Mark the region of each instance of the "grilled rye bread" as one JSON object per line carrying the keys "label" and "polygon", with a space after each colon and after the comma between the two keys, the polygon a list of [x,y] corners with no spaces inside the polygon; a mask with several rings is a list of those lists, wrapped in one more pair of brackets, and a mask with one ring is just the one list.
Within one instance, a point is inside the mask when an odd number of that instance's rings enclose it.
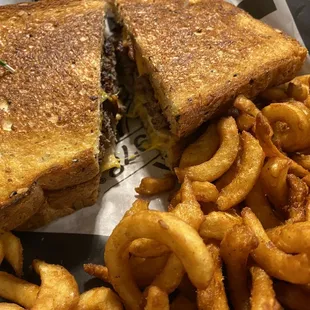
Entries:
{"label": "grilled rye bread", "polygon": [[[221,0],[205,0],[195,1],[173,0],[114,0],[114,10],[119,23],[123,25],[126,39],[129,36],[132,42],[136,61],[140,77],[149,79],[155,103],[159,107],[150,114],[149,102],[137,100],[140,105],[138,111],[152,136],[157,135],[158,139],[163,141],[159,148],[165,153],[168,165],[175,166],[181,153],[174,148],[180,144],[180,139],[191,134],[203,123],[226,109],[238,94],[243,94],[251,98],[267,88],[287,81],[293,78],[301,68],[306,56],[307,52],[297,41],[253,18],[241,9]],[[158,122],[159,114],[163,115],[162,120]],[[141,112],[144,107],[148,111]]]}
{"label": "grilled rye bread", "polygon": [[[102,92],[101,83],[101,61],[103,49],[105,4],[102,0],[45,0],[35,3],[25,3],[0,7],[0,57],[17,71],[13,73],[0,69],[0,229],[11,230],[21,225],[25,228],[31,228],[43,225],[58,217],[69,214],[82,207],[92,205],[96,200],[99,188],[100,160],[107,167],[112,165],[105,161],[112,156],[109,148],[114,142],[114,112],[105,111],[103,119],[101,110],[106,108],[101,103]],[[62,200],[54,199],[61,194]],[[105,129],[102,135],[101,128]]]}

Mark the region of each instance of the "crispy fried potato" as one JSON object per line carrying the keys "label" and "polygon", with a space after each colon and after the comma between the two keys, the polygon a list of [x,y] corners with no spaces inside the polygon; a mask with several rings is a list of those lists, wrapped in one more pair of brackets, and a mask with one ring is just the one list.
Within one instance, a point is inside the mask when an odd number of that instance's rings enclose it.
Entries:
{"label": "crispy fried potato", "polygon": [[304,168],[308,170],[310,170],[310,155],[308,154],[296,153],[291,156],[292,160],[293,160]]}
{"label": "crispy fried potato", "polygon": [[252,116],[243,112],[242,111],[238,117],[237,117],[236,121],[238,129],[242,132],[243,131],[250,131],[251,129],[255,124],[255,117]]}
{"label": "crispy fried potato", "polygon": [[169,301],[168,294],[157,287],[156,286],[152,286],[148,288],[147,293],[145,310],[169,310]]}
{"label": "crispy fried potato", "polygon": [[298,81],[307,86],[310,86],[310,75],[301,75],[296,77],[291,81],[294,82]]}
{"label": "crispy fried potato", "polygon": [[243,95],[240,95],[235,99],[234,104],[234,108],[235,106],[238,110],[243,112],[253,117],[256,117],[259,112],[260,114],[260,111],[252,101],[247,98]]}
{"label": "crispy fried potato", "polygon": [[39,290],[38,286],[25,281],[16,277],[5,272],[0,272],[0,296],[5,299],[9,300],[18,304],[28,309],[32,308],[35,303]]}
{"label": "crispy fried potato", "polygon": [[274,284],[274,288],[276,292],[276,295],[278,299],[285,308],[285,309],[300,310],[307,310],[309,309],[310,299],[310,295],[304,292],[299,286],[292,284],[284,282],[275,282]]}
{"label": "crispy fried potato", "polygon": [[298,101],[302,102],[306,100],[309,95],[309,85],[307,85],[303,83],[299,80],[294,80],[288,83],[287,93],[289,97],[293,98]]}
{"label": "crispy fried potato", "polygon": [[215,185],[209,182],[204,182],[194,181],[192,184],[192,186],[194,194],[195,195],[197,200],[203,202],[214,202],[217,200],[219,193]]}
{"label": "crispy fried potato", "polygon": [[214,211],[205,216],[204,220],[200,227],[199,232],[200,236],[207,242],[213,239],[220,241],[224,238],[225,234],[234,226],[242,223],[242,218],[236,214],[232,214],[227,212]]}
{"label": "crispy fried potato", "polygon": [[25,309],[15,304],[9,303],[0,303],[0,310],[23,310]]}
{"label": "crispy fried potato", "polygon": [[213,256],[215,264],[215,269],[213,277],[208,287],[204,290],[197,290],[197,304],[199,309],[209,310],[225,310],[225,309],[229,310],[226,294],[223,281],[222,264],[218,247],[211,244],[208,246]]}
{"label": "crispy fried potato", "polygon": [[[272,127],[274,131],[274,135],[273,139],[280,145],[282,149],[288,152],[293,152],[301,150],[306,148],[310,146],[310,139],[309,134],[310,128],[310,124],[308,116],[300,107],[295,104],[283,103],[274,103],[265,107],[262,111],[263,115],[267,118]],[[278,127],[277,124],[284,124]]]}
{"label": "crispy fried potato", "polygon": [[[182,185],[180,190],[181,198],[182,202],[177,205],[171,212],[177,216],[195,229],[198,230],[204,218],[204,216],[199,204],[196,199],[191,183],[186,176],[184,182]],[[185,272],[184,268],[180,260],[176,257],[175,253],[172,253],[169,258],[165,267],[161,273],[156,277],[152,284],[153,286],[157,286],[168,293],[172,292],[177,288],[181,281]]]}
{"label": "crispy fried potato", "polygon": [[162,256],[151,258],[143,258],[131,256],[129,260],[130,268],[136,283],[141,290],[152,284],[157,275],[159,275],[166,266],[169,255],[166,254]]}
{"label": "crispy fried potato", "polygon": [[[23,248],[19,238],[18,238],[11,233],[9,232],[1,232],[0,230],[0,244],[2,244],[3,251],[2,254],[4,251],[4,257],[9,263],[13,268],[15,272],[18,277],[21,277],[22,273],[23,265]],[[3,258],[1,254],[1,248],[0,251],[0,264]]]}
{"label": "crispy fried potato", "polygon": [[173,292],[179,285],[181,283],[182,279],[185,274],[185,270],[183,265],[179,258],[174,254],[171,254],[168,259],[164,267],[160,273],[158,273],[151,285],[160,287],[161,289],[169,294]]}
{"label": "crispy fried potato", "polygon": [[309,189],[306,183],[294,175],[290,173],[287,177],[287,181],[289,185],[289,204],[287,207],[287,211],[289,215],[289,221],[292,222],[298,222],[305,221],[306,219],[306,209],[307,197],[309,193]]}
{"label": "crispy fried potato", "polygon": [[273,287],[273,283],[271,279],[268,275],[264,270],[257,266],[251,266],[250,270],[252,278],[251,303],[251,310],[259,310],[263,309],[278,310],[282,309],[282,308],[276,299],[275,293]]}
{"label": "crispy fried potato", "polygon": [[[279,151],[272,141],[273,131],[266,117],[261,113],[259,113],[256,118],[255,131],[256,138],[258,139],[267,157],[279,157],[288,160],[290,159],[286,155]],[[305,177],[309,172],[300,165],[294,161],[290,161],[290,172],[294,174],[299,177]]]}
{"label": "crispy fried potato", "polygon": [[220,140],[219,136],[217,132],[217,127],[215,123],[209,125],[205,133],[199,137],[196,141],[188,146],[183,153],[181,158],[179,167],[183,169],[184,168],[201,164],[206,161],[210,160],[217,150],[220,144]]}
{"label": "crispy fried potato", "polygon": [[49,310],[69,310],[75,307],[78,303],[79,299],[79,295],[78,286],[74,278],[64,267],[57,265],[51,265],[39,260],[33,260],[33,266],[34,270],[40,275],[41,280],[41,284],[40,288],[35,304],[30,310],[37,310],[42,309]]}
{"label": "crispy fried potato", "polygon": [[143,195],[155,195],[172,190],[176,184],[176,180],[175,176],[171,174],[168,174],[162,178],[158,178],[146,177],[142,179],[140,184],[139,187],[136,187],[135,190],[138,194]]}
{"label": "crispy fried potato", "polygon": [[298,223],[287,223],[283,225],[267,230],[267,234],[270,239],[275,245],[279,249],[289,254],[302,253],[306,253],[310,254],[310,222],[300,222]]}
{"label": "crispy fried potato", "polygon": [[250,134],[246,132],[242,132],[242,144],[243,148],[241,158],[241,162],[238,170],[232,182],[221,190],[217,202],[218,208],[223,211],[228,209],[236,205],[245,199],[245,198],[251,190],[259,177],[264,161],[265,156],[263,151],[258,141]]}
{"label": "crispy fried potato", "polygon": [[218,190],[220,191],[225,187],[230,184],[235,177],[240,166],[241,162],[241,157],[242,153],[241,142],[239,145],[239,150],[236,158],[234,163],[233,164],[226,173],[222,175],[219,179],[215,181],[215,184]]}
{"label": "crispy fried potato", "polygon": [[181,198],[181,202],[170,212],[177,216],[191,226],[198,230],[204,218],[204,215],[201,209],[200,205],[197,200],[190,180],[186,176],[180,190]]}
{"label": "crispy fried potato", "polygon": [[[239,142],[238,129],[235,120],[231,117],[227,118],[222,118],[218,123],[218,130],[220,137],[221,143],[219,148],[211,159],[199,165],[183,168],[175,168],[175,171],[178,177],[179,181],[183,181],[186,174],[192,181],[207,181],[211,182],[215,180],[225,173],[228,170],[235,160],[238,152]],[[202,150],[198,150],[199,152]]]}
{"label": "crispy fried potato", "polygon": [[106,266],[93,264],[89,263],[90,264],[85,264],[83,265],[84,271],[90,275],[95,277],[107,283],[110,283],[108,270]]}
{"label": "crispy fried potato", "polygon": [[75,308],[68,308],[66,309],[83,310],[122,310],[123,308],[120,298],[110,289],[105,287],[101,287],[99,288],[95,288],[88,291],[82,294],[81,295],[78,304]]}
{"label": "crispy fried potato", "polygon": [[172,302],[170,306],[170,310],[197,310],[196,304],[184,296],[180,294],[178,294],[178,295]]}
{"label": "crispy fried potato", "polygon": [[105,250],[105,261],[109,271],[111,281],[115,290],[118,292],[128,308],[135,309],[139,309],[139,305],[142,299],[142,295],[135,282],[130,270],[126,250],[131,242],[138,238],[144,237],[156,240],[168,246],[181,261],[187,272],[193,284],[200,289],[205,289],[208,285],[212,277],[214,269],[214,263],[211,254],[198,234],[196,230],[173,214],[154,211],[143,211],[131,216],[123,219],[116,227],[108,240]]}
{"label": "crispy fried potato", "polygon": [[253,211],[256,216],[260,221],[265,229],[276,227],[276,226],[281,225],[281,221],[277,218],[272,209],[270,204],[263,191],[260,183],[260,179],[257,182],[246,198],[246,205]]}
{"label": "crispy fried potato", "polygon": [[243,225],[236,225],[226,233],[221,243],[220,250],[221,257],[223,258],[226,268],[227,273],[228,287],[229,294],[233,307],[237,310],[248,309],[250,302],[250,293],[247,284],[247,264],[249,253],[258,246],[258,240],[249,227]]}
{"label": "crispy fried potato", "polygon": [[148,210],[149,206],[149,201],[144,200],[140,199],[136,199],[131,208],[125,212],[124,217],[127,217],[137,213],[141,211],[145,211]]}
{"label": "crispy fried potato", "polygon": [[270,276],[293,283],[300,284],[306,284],[310,282],[310,261],[308,255],[304,254],[295,255],[295,256],[287,254],[277,248],[268,237],[261,224],[252,211],[248,208],[244,208],[242,211],[243,222],[251,229],[259,241],[258,247],[252,251],[251,255],[258,265],[264,269]]}
{"label": "crispy fried potato", "polygon": [[138,257],[144,257],[142,258],[153,257],[157,257],[171,252],[169,248],[166,246],[154,240],[144,238],[140,238],[133,241],[129,247],[129,252],[134,255]]}
{"label": "crispy fried potato", "polygon": [[277,157],[273,157],[268,159],[261,172],[260,180],[264,191],[267,195],[269,199],[275,207],[279,214],[284,216],[284,207],[288,202],[288,196],[289,190],[287,182],[287,176],[290,164],[289,160],[282,158]]}
{"label": "crispy fried potato", "polygon": [[286,94],[286,90],[282,87],[272,87],[274,88],[270,88],[264,91],[260,94],[261,97],[268,100],[269,101],[273,102],[277,102],[282,101],[288,99],[288,95]]}

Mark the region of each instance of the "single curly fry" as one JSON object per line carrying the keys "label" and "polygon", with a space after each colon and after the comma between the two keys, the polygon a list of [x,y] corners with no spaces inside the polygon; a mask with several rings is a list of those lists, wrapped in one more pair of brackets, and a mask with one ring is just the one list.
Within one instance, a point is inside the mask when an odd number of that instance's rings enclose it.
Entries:
{"label": "single curly fry", "polygon": [[234,162],[238,152],[239,142],[238,129],[235,120],[231,117],[227,118],[223,118],[219,121],[217,126],[220,137],[221,143],[219,148],[211,159],[199,165],[183,168],[175,168],[175,171],[178,177],[179,181],[183,181],[186,174],[192,181],[207,181],[211,182],[215,180],[225,173],[230,167]]}
{"label": "single curly fry", "polygon": [[166,176],[162,178],[158,178],[146,177],[142,179],[140,184],[139,187],[135,188],[135,190],[138,194],[143,195],[155,195],[172,190],[176,184],[176,180],[175,176],[171,174],[167,174]]}
{"label": "single curly fry", "polygon": [[277,310],[281,310],[282,308],[278,302],[276,298],[275,293],[273,287],[273,283],[271,279],[267,273],[261,268],[257,266],[251,266],[250,270],[252,277],[251,303],[251,309],[254,310],[268,309]]}
{"label": "single curly fry", "polygon": [[243,225],[236,225],[226,233],[220,247],[220,253],[225,263],[227,274],[229,295],[234,309],[248,309],[250,302],[250,293],[247,284],[247,263],[250,252],[258,247],[258,240],[249,227]]}
{"label": "single curly fry", "polygon": [[225,187],[221,190],[219,196],[217,200],[217,204],[218,208],[222,211],[227,210],[232,207],[244,200],[255,184],[260,174],[264,161],[265,156],[263,151],[258,141],[250,134],[246,132],[242,132],[242,147],[241,160],[239,168],[236,174],[234,179]]}
{"label": "single curly fry", "polygon": [[41,280],[41,284],[37,298],[34,305],[30,310],[38,310],[42,309],[49,310],[69,310],[75,307],[79,300],[79,293],[78,286],[74,278],[64,267],[57,265],[51,265],[39,260],[33,260],[33,266],[34,270],[40,275]]}
{"label": "single curly fry", "polygon": [[156,286],[152,286],[147,289],[146,303],[145,310],[168,310],[170,309],[169,305],[169,301],[168,294],[157,287]]}
{"label": "single curly fry", "polygon": [[259,112],[260,114],[260,111],[253,102],[253,101],[250,100],[243,95],[239,95],[235,100],[234,103],[234,107],[235,107],[240,111],[245,113],[253,117],[256,117]]}
{"label": "single curly fry", "polygon": [[297,103],[293,104],[289,103],[274,103],[265,107],[262,111],[263,115],[267,118],[274,130],[274,135],[273,139],[278,142],[282,149],[288,152],[293,152],[301,150],[306,148],[310,146],[310,139],[309,134],[310,128],[309,115],[310,111],[306,114],[303,108],[300,107]]}
{"label": "single curly fry", "polygon": [[215,269],[213,277],[208,287],[204,290],[197,290],[197,301],[198,309],[211,310],[229,310],[227,298],[223,281],[222,264],[219,248],[212,244],[208,246],[213,256],[215,263]]}
{"label": "single curly fry", "polygon": [[208,127],[205,133],[200,136],[196,141],[188,146],[184,151],[181,158],[179,167],[184,168],[201,164],[209,160],[214,155],[218,148],[220,143],[220,139],[217,131],[217,127],[215,123],[211,123]]}
{"label": "single curly fry", "polygon": [[310,282],[310,262],[307,254],[290,255],[285,253],[276,247],[271,241],[261,224],[252,211],[248,208],[244,208],[242,211],[243,222],[251,229],[259,241],[259,246],[250,253],[252,257],[260,267],[264,269],[270,276],[293,283],[300,284],[306,284]]}
{"label": "single curly fry", "polygon": [[261,183],[259,179],[253,188],[247,196],[245,201],[247,206],[251,209],[260,221],[265,229],[272,228],[281,225],[281,221],[277,218],[268,200],[265,195],[264,191],[262,189]]}

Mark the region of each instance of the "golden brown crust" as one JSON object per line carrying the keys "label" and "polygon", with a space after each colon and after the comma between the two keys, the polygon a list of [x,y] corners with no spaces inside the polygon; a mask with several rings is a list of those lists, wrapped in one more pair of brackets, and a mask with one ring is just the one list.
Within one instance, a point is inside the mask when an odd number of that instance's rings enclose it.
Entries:
{"label": "golden brown crust", "polygon": [[[100,0],[45,0],[34,3],[27,3],[0,7],[0,59],[7,61],[16,71],[13,75],[0,67],[0,228],[12,229],[31,216],[44,202],[41,188],[52,190],[64,188],[88,181],[95,177],[99,172],[98,160],[100,128],[100,101],[101,87],[100,83],[101,55],[103,42],[105,2]],[[15,194],[23,191],[24,201],[21,195]],[[31,206],[31,200],[37,205]],[[21,220],[12,218],[13,215]]]}
{"label": "golden brown crust", "polygon": [[189,2],[181,0],[116,0],[118,15],[134,38],[136,47],[142,55],[149,72],[151,81],[164,113],[170,124],[172,132],[180,137],[187,135],[215,114],[223,105],[241,93],[251,97],[256,96],[259,92],[268,87],[285,82],[294,77],[301,67],[306,56],[307,52],[297,41],[277,31],[257,20],[235,6],[220,0],[205,0]]}
{"label": "golden brown crust", "polygon": [[98,197],[99,191],[99,186],[100,176],[99,174],[94,178],[87,182],[68,188],[62,190],[52,191],[46,191],[44,192],[46,200],[38,212],[34,214],[25,222],[21,225],[18,226],[17,230],[26,230],[35,229],[45,225],[58,218],[69,215],[80,209],[85,207],[92,206],[96,201]]}
{"label": "golden brown crust", "polygon": [[15,196],[13,201],[9,204],[1,208],[0,217],[0,230],[10,231],[14,229],[28,220],[34,214],[44,205],[45,199],[43,191],[37,184],[33,184],[31,188],[25,193]]}

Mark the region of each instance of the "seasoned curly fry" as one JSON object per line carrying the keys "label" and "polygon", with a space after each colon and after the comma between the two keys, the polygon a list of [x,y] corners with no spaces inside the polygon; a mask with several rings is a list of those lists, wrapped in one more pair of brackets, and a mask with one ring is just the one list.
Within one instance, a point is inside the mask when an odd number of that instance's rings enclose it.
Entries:
{"label": "seasoned curly fry", "polygon": [[267,195],[269,199],[275,207],[279,214],[284,216],[284,206],[286,206],[288,202],[288,198],[289,190],[287,182],[287,176],[289,168],[290,163],[288,159],[281,158],[277,157],[273,157],[268,159],[268,160],[262,169],[261,174],[260,180],[264,191]]}
{"label": "seasoned curly fry", "polygon": [[199,165],[188,167],[183,169],[179,168],[175,168],[175,171],[178,177],[179,181],[183,181],[186,174],[191,180],[198,181],[207,181],[211,182],[215,180],[225,173],[230,167],[234,162],[238,152],[239,143],[239,139],[237,126],[235,120],[231,117],[227,118],[223,118],[219,121],[218,125],[218,129],[221,141],[220,147],[211,159]]}
{"label": "seasoned curly fry", "polygon": [[127,217],[137,213],[141,211],[145,211],[148,210],[149,205],[149,201],[144,200],[140,199],[137,199],[133,204],[131,208],[125,212],[124,217]]}
{"label": "seasoned curly fry", "polygon": [[280,250],[271,242],[261,224],[252,211],[248,208],[244,208],[242,211],[243,222],[251,229],[259,241],[258,247],[252,251],[251,256],[270,276],[293,283],[300,284],[306,284],[310,282],[310,262],[307,254],[291,255],[287,254]]}
{"label": "seasoned curly fry", "polygon": [[291,156],[292,160],[293,160],[298,164],[302,166],[304,168],[308,170],[310,170],[310,156],[309,154],[295,153],[295,154]]}
{"label": "seasoned curly fry", "polygon": [[95,288],[83,293],[80,297],[78,304],[76,308],[68,308],[66,309],[83,310],[123,310],[123,307],[121,301],[117,295],[110,289],[105,287],[101,287],[99,288]]}
{"label": "seasoned curly fry", "polygon": [[219,254],[219,248],[211,244],[209,248],[213,256],[215,263],[215,269],[213,277],[208,287],[204,290],[197,290],[197,304],[199,309],[209,310],[229,310],[227,299],[223,282],[222,265],[221,259]]}
{"label": "seasoned curly fry", "polygon": [[[177,216],[195,229],[198,230],[204,218],[203,213],[198,202],[197,202],[191,183],[186,176],[184,182],[182,185],[180,190],[181,198],[182,202],[177,205],[171,212]],[[161,273],[156,277],[152,285],[156,286],[169,293],[173,292],[177,288],[181,281],[185,271],[183,266],[178,259],[174,253],[172,253],[169,258],[165,267]]]}
{"label": "seasoned curly fry", "polygon": [[[9,263],[13,268],[15,272],[18,277],[21,277],[22,273],[23,265],[23,250],[20,239],[13,235],[12,233],[8,232],[2,232],[0,230],[0,264],[1,264],[3,257],[4,253],[4,257]],[[1,247],[3,251],[1,255]]]}
{"label": "seasoned curly fry", "polygon": [[[293,152],[304,149],[310,146],[310,137],[309,139],[310,124],[308,116],[297,104],[281,103],[274,103],[265,107],[262,111],[263,115],[266,117],[273,128],[274,132],[273,140],[278,142],[282,149],[288,152]],[[275,126],[282,123],[284,126]]]}
{"label": "seasoned curly fry", "polygon": [[286,94],[286,90],[282,87],[272,87],[274,88],[270,88],[264,91],[260,94],[261,97],[268,100],[269,101],[273,102],[277,102],[282,101],[288,99],[288,95]]}
{"label": "seasoned curly fry", "polygon": [[192,186],[194,194],[195,195],[197,200],[203,202],[214,202],[217,200],[219,193],[215,185],[209,182],[204,182],[194,181],[192,184]]}
{"label": "seasoned curly fry", "polygon": [[201,164],[206,161],[210,160],[217,150],[219,146],[220,142],[219,136],[217,132],[217,127],[215,123],[210,124],[205,133],[201,136],[192,144],[187,147],[183,153],[181,158],[179,167],[184,168]]}
{"label": "seasoned curly fry", "polygon": [[256,310],[267,309],[278,310],[282,309],[282,308],[276,299],[275,293],[273,287],[273,283],[271,279],[268,275],[264,270],[257,266],[251,266],[250,270],[252,277],[251,303],[251,310]]}
{"label": "seasoned curly fry", "polygon": [[200,227],[199,232],[200,236],[207,242],[213,239],[220,240],[221,242],[228,230],[229,230],[234,226],[238,224],[242,224],[242,218],[236,214],[232,214],[227,212],[214,211],[205,216],[204,220]]}
{"label": "seasoned curly fry", "polygon": [[255,117],[252,116],[243,112],[242,111],[238,117],[237,117],[236,121],[238,129],[242,132],[243,131],[250,131],[251,129],[255,124]]}
{"label": "seasoned curly fry", "polygon": [[107,283],[110,283],[109,277],[108,270],[106,266],[93,264],[89,263],[91,264],[85,264],[83,265],[84,271],[90,275],[95,277]]}
{"label": "seasoned curly fry", "polygon": [[33,266],[34,270],[40,275],[41,281],[41,286],[34,305],[30,310],[38,310],[42,309],[51,310],[66,310],[72,308],[77,305],[79,299],[79,295],[78,286],[74,278],[66,269],[61,266],[48,264],[42,261],[38,260],[33,260]]}
{"label": "seasoned curly fry", "polygon": [[167,293],[155,286],[148,287],[146,300],[147,301],[146,305],[144,309],[147,310],[169,310],[169,299]]}
{"label": "seasoned curly fry", "polygon": [[175,175],[169,174],[162,178],[158,178],[146,177],[142,179],[140,184],[139,187],[135,188],[135,190],[138,194],[143,195],[155,195],[172,190],[176,183]]}
{"label": "seasoned curly fry", "polygon": [[281,224],[281,221],[277,218],[272,209],[270,204],[263,191],[260,183],[260,179],[257,182],[246,198],[246,205],[251,208],[251,209],[262,224],[265,229],[272,228],[277,226]]}
{"label": "seasoned curly fry", "polygon": [[306,219],[306,209],[307,197],[309,193],[309,189],[306,183],[294,175],[293,174],[289,174],[287,178],[287,179],[289,186],[289,204],[287,208],[287,211],[289,215],[289,221],[292,222],[298,222],[305,221]]}
{"label": "seasoned curly fry", "polygon": [[[279,151],[272,141],[273,131],[266,117],[261,113],[259,113],[256,118],[255,133],[256,137],[259,141],[265,153],[266,157],[279,157],[288,160],[290,159],[286,155]],[[305,177],[309,172],[296,162],[292,161],[290,163],[290,172],[294,174],[299,177]]]}
{"label": "seasoned curly fry", "polygon": [[259,177],[261,169],[263,165],[264,161],[264,153],[261,147],[258,142],[253,136],[246,132],[242,132],[242,144],[243,148],[242,152],[240,165],[235,177],[230,184],[223,188],[220,192],[217,202],[218,208],[223,211],[228,209],[236,205],[245,199],[247,195],[251,190]]}
{"label": "seasoned curly fry", "polygon": [[247,98],[243,95],[240,95],[235,99],[234,103],[234,107],[235,107],[240,111],[252,116],[252,117],[256,117],[259,112],[260,114],[260,111],[252,101]]}
{"label": "seasoned curly fry", "polygon": [[34,306],[39,290],[38,286],[27,282],[23,280],[13,276],[5,272],[0,272],[0,296],[5,299],[9,300],[23,306],[28,309],[32,308]]}
{"label": "seasoned curly fry", "polygon": [[298,101],[302,102],[306,100],[309,95],[309,85],[307,85],[303,83],[299,80],[293,80],[295,81],[291,81],[288,85],[287,93],[289,97],[293,98]]}
{"label": "seasoned curly fry", "polygon": [[242,225],[236,225],[226,233],[221,243],[220,250],[221,256],[225,263],[227,274],[229,293],[230,298],[233,305],[234,309],[239,310],[248,309],[250,302],[250,293],[247,286],[247,264],[249,253],[258,246],[258,240],[249,227]]}
{"label": "seasoned curly fry", "polygon": [[134,255],[138,257],[142,257],[146,258],[147,257],[157,257],[171,252],[169,248],[166,246],[154,240],[144,238],[140,238],[133,241],[129,247],[129,252]]}
{"label": "seasoned curly fry", "polygon": [[287,223],[283,225],[267,230],[267,234],[270,239],[275,245],[276,247],[285,252],[290,254],[299,253],[310,253],[310,222],[299,222],[297,223]]}

